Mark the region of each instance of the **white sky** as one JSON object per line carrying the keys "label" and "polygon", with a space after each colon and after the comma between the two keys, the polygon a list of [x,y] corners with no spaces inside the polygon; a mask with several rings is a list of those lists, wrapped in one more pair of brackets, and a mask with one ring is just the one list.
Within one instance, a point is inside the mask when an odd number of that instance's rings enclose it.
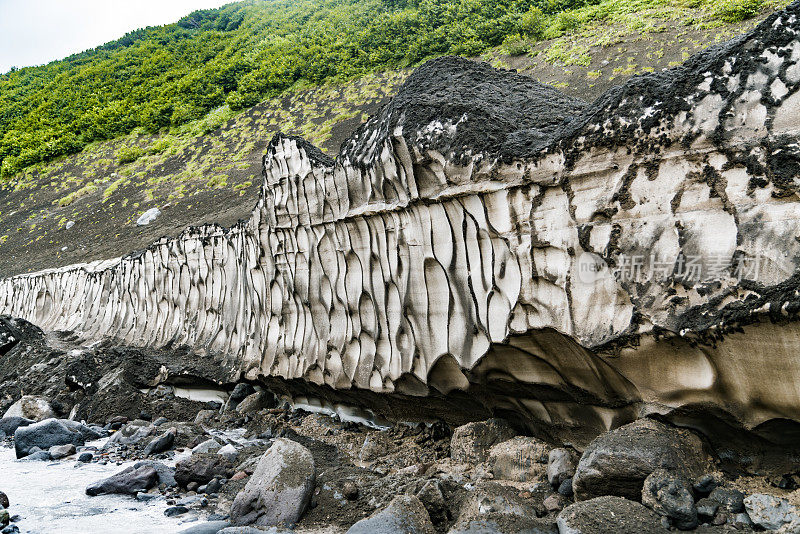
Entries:
{"label": "white sky", "polygon": [[94,47],[121,37],[127,32],[144,27],[172,23],[194,10],[221,6],[234,0],[4,0],[0,0],[0,73],[5,73],[13,66],[20,67],[43,64]]}

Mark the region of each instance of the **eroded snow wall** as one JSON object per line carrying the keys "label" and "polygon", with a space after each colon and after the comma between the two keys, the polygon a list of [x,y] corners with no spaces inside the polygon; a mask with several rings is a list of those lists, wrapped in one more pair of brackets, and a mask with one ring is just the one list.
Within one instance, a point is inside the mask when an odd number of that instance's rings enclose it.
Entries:
{"label": "eroded snow wall", "polygon": [[[683,414],[700,405],[752,430],[776,420],[800,420],[800,347],[798,273],[800,261],[800,4],[795,3],[742,38],[709,50],[668,71],[636,78],[588,105],[514,73],[455,58],[437,59],[418,69],[395,98],[347,141],[334,162],[300,139],[277,136],[264,156],[264,186],[251,218],[232,228],[200,226],[121,259],[28,274],[0,281],[0,312],[28,319],[46,330],[73,330],[89,341],[110,338],[125,344],[155,347],[190,345],[198,355],[218,358],[232,379],[297,379],[294,383],[358,399],[359,390],[372,399],[391,393],[413,398],[455,395],[462,407],[488,406],[487,411],[514,412],[540,423],[588,437],[644,413]],[[661,268],[662,277],[623,276],[628,258],[645,258],[642,269]],[[682,267],[698,261],[707,271],[693,280]]]}

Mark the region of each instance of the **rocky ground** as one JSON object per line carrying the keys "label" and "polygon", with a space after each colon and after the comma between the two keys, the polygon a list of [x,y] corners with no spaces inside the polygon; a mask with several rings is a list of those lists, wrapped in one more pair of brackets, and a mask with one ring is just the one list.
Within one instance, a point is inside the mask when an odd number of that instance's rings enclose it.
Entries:
{"label": "rocky ground", "polygon": [[[225,396],[215,400],[196,401],[176,396],[181,387],[146,387],[167,368],[191,377],[192,366],[174,354],[153,354],[120,347],[78,348],[68,335],[46,334],[26,322],[0,318],[0,390],[3,400],[0,439],[14,448],[19,461],[125,464],[116,474],[86,487],[88,496],[120,494],[139,501],[161,499],[167,506],[164,513],[176,518],[175,531],[190,533],[324,532],[375,533],[643,533],[682,530],[702,532],[764,531],[800,532],[798,477],[793,473],[757,475],[726,471],[708,449],[704,437],[648,418],[601,435],[582,451],[519,434],[508,420],[490,419],[452,428],[442,423],[402,423],[379,427],[371,421],[343,421],[339,417],[297,409],[256,384],[224,384]],[[19,532],[13,496],[0,493],[0,521],[3,534]]]}

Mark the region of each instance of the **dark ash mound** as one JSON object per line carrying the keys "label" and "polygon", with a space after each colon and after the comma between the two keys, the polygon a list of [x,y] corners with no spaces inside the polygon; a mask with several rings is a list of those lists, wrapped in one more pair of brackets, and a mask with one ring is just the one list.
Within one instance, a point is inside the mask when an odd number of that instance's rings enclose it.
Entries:
{"label": "dark ash mound", "polygon": [[[745,85],[729,91],[721,74],[725,63],[729,64],[731,77],[759,72],[766,61],[759,52],[770,48],[786,46],[795,36],[786,23],[776,24],[778,17],[797,16],[791,27],[800,27],[800,2],[795,2],[783,11],[771,15],[750,33],[697,54],[681,65],[662,72],[635,76],[622,85],[611,89],[590,104],[568,96],[554,88],[512,71],[495,69],[487,64],[456,57],[443,57],[426,62],[410,76],[393,100],[387,104],[342,145],[339,160],[363,167],[371,165],[380,153],[382,141],[390,137],[400,125],[406,143],[422,150],[435,149],[452,161],[466,164],[475,154],[508,162],[521,159],[534,159],[555,148],[570,149],[577,137],[587,137],[579,151],[588,146],[629,146],[632,150],[653,153],[675,141],[659,134],[659,129],[679,112],[688,110],[708,93],[719,94],[729,108],[742,94]],[[722,122],[713,136],[716,143],[722,145],[730,135]],[[714,78],[709,89],[701,89],[703,81],[710,75]],[[605,128],[593,129],[586,125],[610,125],[611,135]],[[765,96],[765,103],[772,113],[775,102]],[[693,138],[678,139],[687,145]],[[655,134],[656,142],[648,134]]]}
{"label": "dark ash mound", "polygon": [[[374,130],[378,131],[378,140],[387,137],[398,124],[402,125],[404,137],[409,144],[436,150],[444,154],[457,157],[466,153],[505,156],[509,158],[516,154],[537,152],[554,141],[563,123],[579,115],[586,106],[586,102],[565,95],[556,89],[513,71],[492,68],[487,64],[458,57],[448,56],[429,61],[420,67],[409,77],[393,100],[367,122],[343,145],[341,157],[366,166],[374,160],[380,148],[372,143]],[[437,122],[441,127],[431,128]]]}

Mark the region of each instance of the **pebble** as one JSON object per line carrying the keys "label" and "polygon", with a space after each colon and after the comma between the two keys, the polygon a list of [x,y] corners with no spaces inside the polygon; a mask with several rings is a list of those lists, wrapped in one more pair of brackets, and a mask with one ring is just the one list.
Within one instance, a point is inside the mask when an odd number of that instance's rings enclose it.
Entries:
{"label": "pebble", "polygon": [[164,510],[164,516],[171,517],[181,515],[186,513],[190,510],[185,506],[178,505],[180,506],[172,506]]}
{"label": "pebble", "polygon": [[347,500],[353,501],[359,498],[359,490],[357,486],[352,482],[348,481],[343,486],[342,493]]}
{"label": "pebble", "polygon": [[562,510],[568,503],[567,499],[563,495],[559,494],[551,494],[544,500],[543,505],[548,512],[558,512]]}
{"label": "pebble", "polygon": [[574,493],[573,491],[572,478],[568,478],[563,481],[559,486],[557,492],[562,495],[566,497],[572,497]]}
{"label": "pebble", "polygon": [[709,474],[705,474],[696,481],[693,486],[694,491],[700,496],[704,497],[707,496],[715,489],[719,486],[719,482],[714,476]]}

